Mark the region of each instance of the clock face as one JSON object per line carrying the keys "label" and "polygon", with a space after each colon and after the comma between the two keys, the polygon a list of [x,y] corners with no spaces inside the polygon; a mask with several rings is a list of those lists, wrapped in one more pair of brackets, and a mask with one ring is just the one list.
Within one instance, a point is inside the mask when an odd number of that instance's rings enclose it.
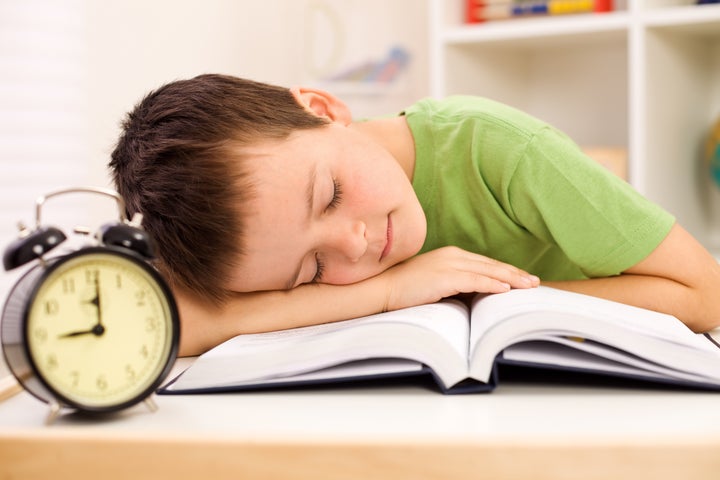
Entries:
{"label": "clock face", "polygon": [[151,393],[174,355],[176,346],[176,312],[165,291],[157,282],[151,267],[134,258],[107,251],[93,251],[67,257],[53,265],[36,291],[29,307],[25,334],[31,360],[44,383],[69,405],[99,411],[124,407],[140,400]]}

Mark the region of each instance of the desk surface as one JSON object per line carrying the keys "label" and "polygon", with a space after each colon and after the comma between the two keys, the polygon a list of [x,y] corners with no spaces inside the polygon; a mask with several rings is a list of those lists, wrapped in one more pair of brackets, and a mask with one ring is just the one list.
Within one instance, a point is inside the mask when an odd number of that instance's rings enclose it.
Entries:
{"label": "desk surface", "polygon": [[0,403],[0,472],[21,478],[49,478],[74,469],[82,473],[77,479],[101,474],[103,479],[159,476],[181,478],[366,478],[466,478],[471,471],[485,472],[488,478],[649,478],[717,478],[720,473],[720,397],[717,393],[585,386],[545,386],[529,383],[514,383],[501,386],[492,394],[445,396],[419,386],[307,390],[157,397],[158,411],[152,413],[141,404],[115,416],[93,420],[73,414],[65,414],[48,427],[43,424],[48,407],[24,392]]}

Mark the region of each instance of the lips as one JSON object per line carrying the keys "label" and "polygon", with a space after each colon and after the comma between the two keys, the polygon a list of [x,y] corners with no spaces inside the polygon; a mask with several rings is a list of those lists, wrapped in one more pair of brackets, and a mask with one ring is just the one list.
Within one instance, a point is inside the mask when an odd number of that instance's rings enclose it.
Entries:
{"label": "lips", "polygon": [[388,220],[386,232],[386,242],[385,247],[382,252],[380,258],[381,262],[389,253],[392,247],[393,239],[392,219],[388,215]]}

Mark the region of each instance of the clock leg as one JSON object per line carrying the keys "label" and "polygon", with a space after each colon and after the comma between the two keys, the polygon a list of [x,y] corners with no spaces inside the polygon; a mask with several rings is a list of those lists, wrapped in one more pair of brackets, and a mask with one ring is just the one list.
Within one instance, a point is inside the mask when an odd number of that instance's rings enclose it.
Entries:
{"label": "clock leg", "polygon": [[13,376],[10,376],[0,379],[0,402],[10,398],[16,394],[22,391],[22,385]]}
{"label": "clock leg", "polygon": [[152,396],[148,396],[143,402],[151,412],[154,412],[158,410],[158,407]]}
{"label": "clock leg", "polygon": [[45,424],[48,425],[52,424],[61,412],[61,406],[58,402],[51,401],[49,404],[49,411],[47,416],[45,420]]}

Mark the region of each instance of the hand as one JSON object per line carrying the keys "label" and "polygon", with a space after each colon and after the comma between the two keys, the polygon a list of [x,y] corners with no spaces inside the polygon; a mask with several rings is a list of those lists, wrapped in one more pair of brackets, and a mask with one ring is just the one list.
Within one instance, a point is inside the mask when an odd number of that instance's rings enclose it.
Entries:
{"label": "hand", "polygon": [[105,329],[102,325],[98,324],[92,328],[88,330],[75,331],[66,333],[58,336],[60,338],[64,338],[75,337],[90,334],[92,334],[96,336],[100,336],[104,334]]}
{"label": "hand", "polygon": [[97,318],[96,329],[97,331],[98,327],[102,328],[102,311],[101,304],[100,289],[99,272],[96,271],[94,277],[95,297],[89,302],[96,306]]}
{"label": "hand", "polygon": [[104,335],[105,329],[102,323],[102,312],[100,294],[100,289],[99,274],[97,271],[94,278],[94,298],[82,303],[90,303],[96,307],[96,324],[91,329],[87,330],[74,331],[60,335],[59,338],[64,338],[80,336],[88,334],[92,334],[96,336]]}
{"label": "hand", "polygon": [[514,288],[530,288],[538,286],[541,282],[538,278],[511,265],[455,247],[444,247],[412,258],[380,274],[388,284],[386,310],[393,310],[437,301],[443,298],[469,292],[488,293],[502,293]]}

